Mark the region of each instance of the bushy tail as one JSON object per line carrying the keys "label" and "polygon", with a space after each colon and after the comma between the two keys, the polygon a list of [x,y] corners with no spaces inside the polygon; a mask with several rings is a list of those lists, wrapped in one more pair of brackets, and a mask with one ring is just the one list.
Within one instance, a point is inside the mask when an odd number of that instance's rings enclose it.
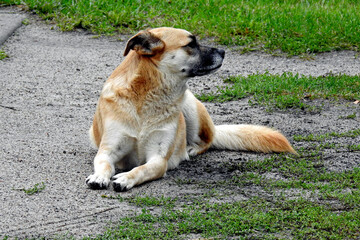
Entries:
{"label": "bushy tail", "polygon": [[267,153],[272,152],[288,152],[297,155],[296,151],[292,148],[286,137],[279,132],[275,130],[263,126],[251,125],[220,125],[215,127],[215,137],[212,143],[212,147],[219,149],[240,150],[244,150]]}

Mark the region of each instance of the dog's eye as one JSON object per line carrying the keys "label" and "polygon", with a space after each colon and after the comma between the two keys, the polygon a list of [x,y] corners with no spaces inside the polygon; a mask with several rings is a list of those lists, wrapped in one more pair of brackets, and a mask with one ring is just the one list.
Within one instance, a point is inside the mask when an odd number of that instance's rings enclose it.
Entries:
{"label": "dog's eye", "polygon": [[196,39],[194,36],[190,36],[191,40],[188,44],[183,47],[196,48],[198,45]]}
{"label": "dog's eye", "polygon": [[191,48],[196,48],[197,46],[197,42],[195,41],[191,41],[190,43],[185,46]]}

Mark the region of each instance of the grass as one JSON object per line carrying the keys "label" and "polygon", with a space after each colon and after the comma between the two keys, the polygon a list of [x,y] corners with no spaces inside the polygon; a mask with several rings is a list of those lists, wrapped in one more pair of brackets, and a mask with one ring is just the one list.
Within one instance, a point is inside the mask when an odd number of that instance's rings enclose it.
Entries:
{"label": "grass", "polygon": [[225,80],[226,83],[230,83],[230,86],[218,89],[217,93],[203,94],[196,97],[203,101],[224,101],[237,100],[243,98],[250,97],[250,103],[264,106],[268,109],[286,109],[291,108],[306,109],[311,111],[316,110],[312,105],[307,104],[305,100],[324,99],[334,99],[332,100],[344,99],[352,101],[360,98],[360,76],[332,75],[316,77],[308,76],[301,76],[297,74],[287,73],[274,75],[267,73],[262,74],[252,74],[248,76],[241,76],[231,77]]}
{"label": "grass", "polygon": [[102,195],[101,198],[115,199],[119,200],[121,202],[127,201],[128,202],[139,207],[152,206],[169,206],[169,205],[173,206],[173,205],[176,200],[169,197],[165,197],[161,196],[162,197],[148,196],[143,197],[141,196],[137,196],[126,198],[124,198],[120,195],[114,196]]}
{"label": "grass", "polygon": [[350,114],[346,116],[340,116],[339,119],[356,119],[357,115],[356,117],[356,112],[352,113],[354,114]]}
{"label": "grass", "polygon": [[[311,135],[294,138],[295,141],[306,142],[317,142],[306,147],[298,149],[299,157],[295,157],[282,154],[272,156],[268,158],[240,163],[231,166],[232,169],[238,170],[242,173],[235,176],[230,180],[231,183],[241,187],[252,185],[257,185],[273,191],[276,189],[296,189],[304,191],[310,191],[315,198],[319,199],[317,202],[325,201],[321,204],[335,211],[346,211],[360,207],[360,168],[355,168],[340,172],[331,172],[326,168],[324,150],[328,149],[337,151],[341,148],[341,152],[349,152],[360,151],[359,145],[345,145],[338,143],[333,143],[335,139],[342,138],[352,139],[360,137],[359,132],[360,129],[356,129],[342,133],[333,133],[321,135]],[[282,178],[275,180],[264,177],[265,173],[277,173]],[[333,201],[338,202],[335,205],[327,204],[326,201]]]}
{"label": "grass", "polygon": [[186,207],[180,210],[174,209],[165,209],[159,214],[153,214],[147,209],[143,209],[142,213],[132,217],[122,218],[119,224],[114,228],[110,229],[103,234],[91,239],[142,239],[145,235],[147,239],[186,239],[187,234],[195,234],[200,235],[206,238],[213,237],[221,239],[228,239],[235,236],[241,239],[251,238],[256,239],[287,239],[290,233],[294,239],[337,239],[358,237],[360,229],[360,212],[357,208],[349,212],[336,213],[325,207],[302,199],[296,200],[289,200],[275,201],[271,203],[260,199],[255,198],[251,200],[242,202],[213,204],[202,203]]}
{"label": "grass", "polygon": [[350,138],[355,138],[360,136],[360,129],[354,129],[356,130],[352,130],[345,132],[341,133],[333,132],[322,134],[317,135],[311,134],[305,136],[301,135],[295,135],[294,138],[295,141],[315,141],[319,142],[329,139],[336,137],[337,138],[345,137]]}
{"label": "grass", "polygon": [[[276,197],[269,201],[262,198],[256,197],[246,201],[239,201],[227,203],[210,203],[205,199],[188,204],[175,208],[173,202],[163,207],[160,213],[154,213],[144,206],[141,213],[128,217],[121,218],[119,224],[99,236],[83,239],[141,239],[145,236],[149,239],[186,239],[189,234],[197,235],[206,238],[228,239],[232,237],[239,239],[289,239],[289,235],[295,239],[338,239],[359,237],[360,232],[359,189],[348,194],[337,191],[324,191],[323,196],[329,199],[338,199],[348,205],[347,211],[340,211],[331,207],[301,198],[294,200],[289,200],[284,197]],[[348,173],[333,177],[342,183],[335,188],[341,188],[345,179],[353,179],[351,186],[359,188],[360,169],[356,169],[353,173]],[[157,198],[152,197],[154,204],[147,204],[147,207],[156,206],[164,197]],[[147,202],[147,196],[142,198]]]}
{"label": "grass", "polygon": [[0,61],[4,59],[10,57],[2,50],[0,50]]}
{"label": "grass", "polygon": [[18,189],[14,189],[17,190],[22,191],[28,195],[33,195],[39,193],[45,189],[45,187],[46,187],[44,182],[39,183],[35,184],[32,188],[26,189],[27,188]]}
{"label": "grass", "polygon": [[308,54],[343,49],[359,50],[360,34],[358,30],[360,23],[360,0],[342,0],[318,1],[314,0],[302,1],[280,1],[258,0],[245,1],[231,0],[227,1],[201,0],[197,1],[181,0],[177,1],[163,0],[133,1],[101,0],[97,1],[79,0],[1,0],[0,4],[7,5],[20,4],[42,16],[44,19],[54,21],[63,31],[70,31],[79,28],[87,29],[94,33],[99,34],[132,33],[139,30],[151,27],[170,26],[186,29],[202,37],[213,37],[220,44],[241,46],[245,49],[252,50],[260,49],[269,51],[280,50],[290,55]]}

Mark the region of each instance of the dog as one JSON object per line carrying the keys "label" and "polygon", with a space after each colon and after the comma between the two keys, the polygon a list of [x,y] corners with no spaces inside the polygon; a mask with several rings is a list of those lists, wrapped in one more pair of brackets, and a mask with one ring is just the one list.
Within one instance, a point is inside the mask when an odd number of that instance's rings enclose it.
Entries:
{"label": "dog", "polygon": [[[212,73],[221,67],[225,54],[224,50],[200,45],[195,36],[185,30],[165,27],[145,30],[140,32],[128,40],[124,53],[125,59],[114,71],[104,85],[97,106],[92,125],[89,131],[91,141],[98,149],[94,162],[94,173],[86,178],[86,183],[90,189],[105,189],[109,187],[111,179],[114,191],[126,191],[140,184],[163,177],[167,170],[176,168],[182,160],[203,153],[210,148],[263,152],[287,152],[297,154],[286,138],[279,132],[263,126],[249,125],[225,125],[215,126],[204,106],[187,88],[187,79],[196,76],[200,76]],[[115,175],[115,167],[124,171]]]}

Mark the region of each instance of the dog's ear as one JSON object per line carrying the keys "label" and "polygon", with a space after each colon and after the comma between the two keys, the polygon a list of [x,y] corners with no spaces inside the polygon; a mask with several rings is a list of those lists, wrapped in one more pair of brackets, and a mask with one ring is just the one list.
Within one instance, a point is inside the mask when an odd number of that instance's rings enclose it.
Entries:
{"label": "dog's ear", "polygon": [[142,31],[137,34],[130,39],[127,43],[127,44],[126,48],[124,52],[124,57],[128,54],[130,50],[135,50],[138,54],[146,56],[152,56],[163,49],[165,45],[163,41],[150,32],[151,31],[145,30],[147,31]]}

